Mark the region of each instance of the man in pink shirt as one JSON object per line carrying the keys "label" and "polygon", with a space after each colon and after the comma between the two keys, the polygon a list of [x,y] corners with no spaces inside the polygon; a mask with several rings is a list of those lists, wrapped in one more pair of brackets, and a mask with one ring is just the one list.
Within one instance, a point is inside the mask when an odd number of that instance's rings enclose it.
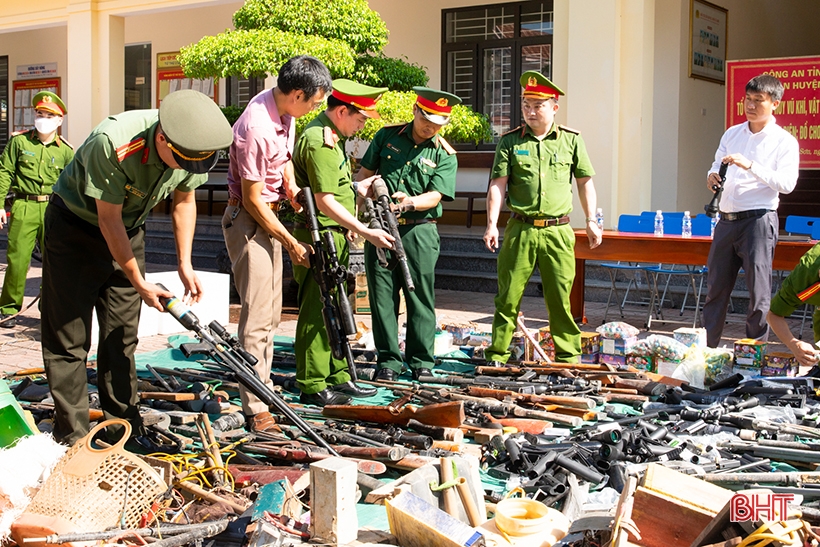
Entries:
{"label": "man in pink shirt", "polygon": [[[298,190],[292,175],[291,159],[295,137],[295,120],[321,105],[325,97],[332,90],[332,81],[328,70],[322,62],[310,56],[297,56],[286,62],[279,71],[276,87],[255,95],[233,127],[234,141],[230,148],[230,165],[228,175],[230,199],[222,220],[223,232],[242,306],[239,321],[238,337],[243,347],[258,360],[255,368],[262,380],[271,387],[270,373],[273,351],[273,336],[281,317],[282,283],[282,246],[287,251],[294,265],[309,267],[310,247],[296,240],[283,226],[277,216],[282,201],[293,197]],[[243,387],[239,388],[250,431],[267,431],[277,427],[267,405]]]}

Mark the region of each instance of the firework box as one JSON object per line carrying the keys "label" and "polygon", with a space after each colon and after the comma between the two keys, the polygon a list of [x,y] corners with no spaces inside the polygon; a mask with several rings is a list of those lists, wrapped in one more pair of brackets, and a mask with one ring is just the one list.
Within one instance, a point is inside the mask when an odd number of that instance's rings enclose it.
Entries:
{"label": "firework box", "polygon": [[761,370],[761,376],[786,376],[793,377],[799,375],[799,364],[793,354],[786,352],[770,352],[765,355],[764,360],[764,364]]}
{"label": "firework box", "polygon": [[691,328],[683,327],[676,329],[673,333],[674,339],[682,343],[688,347],[706,348],[706,328]]}
{"label": "firework box", "polygon": [[624,355],[616,355],[604,353],[600,353],[599,356],[599,363],[612,365],[621,368],[625,368],[627,363],[627,357]]}
{"label": "firework box", "polygon": [[602,337],[600,339],[600,350],[602,354],[616,355],[621,356],[626,356],[630,349],[637,341],[637,337],[631,337],[623,339],[617,339]]}
{"label": "firework box", "polygon": [[764,363],[764,358],[767,352],[767,343],[753,339],[746,338],[738,340],[734,343],[734,359],[735,367],[760,370]]}

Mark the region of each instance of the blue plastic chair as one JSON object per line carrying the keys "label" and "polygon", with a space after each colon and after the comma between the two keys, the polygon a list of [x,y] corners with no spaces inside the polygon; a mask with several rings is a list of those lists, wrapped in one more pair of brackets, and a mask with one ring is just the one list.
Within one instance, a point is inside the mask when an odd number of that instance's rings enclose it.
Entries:
{"label": "blue plastic chair", "polygon": [[820,225],[820,218],[795,215],[790,215],[786,217],[785,231],[792,234],[812,236],[813,239],[816,239],[813,234],[816,226]]}
{"label": "blue plastic chair", "polygon": [[700,214],[692,218],[692,236],[711,236],[711,221],[712,219],[705,214]]}
{"label": "blue plastic chair", "polygon": [[[640,305],[648,305],[651,295],[648,291],[648,276],[645,285],[640,276],[645,267],[634,263],[624,263],[620,262],[614,263],[605,263],[600,265],[609,273],[611,286],[604,314],[603,323],[607,323],[608,312],[614,294],[617,300],[621,318],[624,318],[624,309],[627,303],[632,303]],[[647,219],[639,215],[620,215],[618,222],[618,232],[644,233],[653,234],[654,226],[654,219]],[[618,290],[616,285],[618,272],[622,272],[627,278],[627,285],[622,300],[618,295]],[[639,301],[628,301],[629,292],[633,287],[637,290],[646,291],[646,297]]]}

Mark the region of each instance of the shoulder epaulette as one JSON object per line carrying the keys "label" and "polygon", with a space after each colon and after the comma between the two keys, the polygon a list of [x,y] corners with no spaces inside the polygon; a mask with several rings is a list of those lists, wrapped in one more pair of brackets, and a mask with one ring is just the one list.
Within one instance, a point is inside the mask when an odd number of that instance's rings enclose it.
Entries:
{"label": "shoulder epaulette", "polygon": [[820,282],[818,282],[809,287],[801,292],[797,294],[798,299],[802,302],[806,301],[815,295],[820,289]]}
{"label": "shoulder epaulette", "polygon": [[324,145],[325,145],[331,148],[334,148],[339,140],[339,138],[333,130],[328,126],[324,126],[323,131],[323,135]]}
{"label": "shoulder epaulette", "polygon": [[564,131],[575,134],[580,134],[580,131],[566,126],[562,125],[559,124],[559,128]]}
{"label": "shoulder epaulette", "polygon": [[390,124],[386,124],[381,128],[393,128],[398,127],[410,125],[409,124],[405,122],[401,122],[399,123]]}
{"label": "shoulder epaulette", "polygon": [[62,137],[59,137],[60,142],[64,144],[70,148],[72,150],[74,150],[74,146]]}
{"label": "shoulder epaulette", "polygon": [[454,155],[457,153],[456,151],[443,137],[439,136],[438,139],[441,145],[449,155]]}
{"label": "shoulder epaulette", "polygon": [[13,137],[25,134],[34,130],[20,130],[22,131],[13,132],[11,135],[11,137]]}
{"label": "shoulder epaulette", "polygon": [[124,161],[128,157],[141,150],[145,147],[146,142],[145,138],[141,137],[121,146],[116,149],[117,158],[120,163]]}
{"label": "shoulder epaulette", "polygon": [[525,124],[523,124],[510,130],[502,134],[501,136],[505,136],[509,134],[511,134],[525,127]]}

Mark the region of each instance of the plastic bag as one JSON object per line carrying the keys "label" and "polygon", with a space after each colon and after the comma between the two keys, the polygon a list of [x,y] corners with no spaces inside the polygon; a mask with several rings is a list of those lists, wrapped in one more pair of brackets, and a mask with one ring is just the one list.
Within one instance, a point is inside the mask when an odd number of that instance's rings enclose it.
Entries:
{"label": "plastic bag", "polygon": [[638,328],[623,322],[609,322],[597,327],[596,331],[601,334],[602,337],[613,339],[627,339],[636,337],[640,332]]}

